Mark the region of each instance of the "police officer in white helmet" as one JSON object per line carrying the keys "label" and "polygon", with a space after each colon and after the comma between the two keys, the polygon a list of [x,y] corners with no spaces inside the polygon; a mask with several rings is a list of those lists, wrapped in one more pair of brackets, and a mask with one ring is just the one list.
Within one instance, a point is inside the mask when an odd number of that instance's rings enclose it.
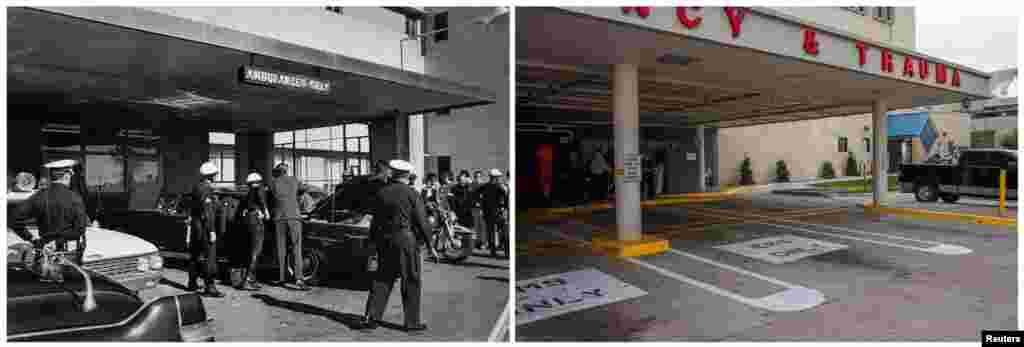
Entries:
{"label": "police officer in white helmet", "polygon": [[[212,162],[205,162],[200,168],[201,180],[193,188],[189,198],[190,205],[189,212],[191,228],[189,239],[189,268],[188,291],[198,291],[198,277],[202,277],[205,289],[202,294],[211,297],[224,297],[222,293],[217,290],[215,283],[215,279],[217,272],[217,243],[219,236],[215,225],[218,199],[213,193],[212,180],[219,170]],[[199,261],[203,255],[207,256],[205,266]]]}
{"label": "police officer in white helmet", "polygon": [[270,218],[267,200],[267,189],[263,182],[262,176],[254,172],[247,176],[246,181],[248,188],[247,196],[242,203],[241,209],[244,222],[249,232],[250,240],[250,249],[248,261],[248,265],[241,276],[242,282],[238,284],[238,289],[245,290],[259,290],[261,286],[254,277],[254,272],[257,260],[262,251],[265,238],[265,224]]}
{"label": "police officer in white helmet", "polygon": [[373,219],[371,225],[370,236],[376,246],[380,263],[367,301],[366,312],[361,324],[361,329],[373,329],[381,322],[394,282],[398,277],[402,278],[401,289],[403,305],[404,327],[406,331],[421,331],[426,329],[420,318],[421,272],[420,245],[429,243],[430,227],[427,220],[424,204],[421,198],[409,185],[409,177],[414,168],[411,164],[403,160],[391,160],[389,164],[391,175],[389,184],[377,191],[372,209]]}

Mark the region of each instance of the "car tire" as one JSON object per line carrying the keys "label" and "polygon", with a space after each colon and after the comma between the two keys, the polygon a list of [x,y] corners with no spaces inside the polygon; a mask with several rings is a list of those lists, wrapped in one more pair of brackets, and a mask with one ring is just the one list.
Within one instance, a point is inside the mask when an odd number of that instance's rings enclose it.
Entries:
{"label": "car tire", "polygon": [[934,202],[939,199],[937,187],[932,184],[927,184],[919,183],[915,185],[914,193],[916,200],[920,202]]}
{"label": "car tire", "polygon": [[941,196],[942,200],[947,203],[956,203],[959,199],[959,195],[953,194],[945,194]]}

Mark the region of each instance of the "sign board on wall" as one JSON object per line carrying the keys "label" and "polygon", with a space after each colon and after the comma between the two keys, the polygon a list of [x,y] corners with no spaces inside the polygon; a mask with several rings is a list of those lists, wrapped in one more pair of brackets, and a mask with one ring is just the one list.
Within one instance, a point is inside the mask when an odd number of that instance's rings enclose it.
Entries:
{"label": "sign board on wall", "polygon": [[718,249],[765,261],[774,264],[780,264],[792,262],[803,258],[848,248],[848,246],[795,236],[786,234],[780,236],[760,238],[743,242],[714,247]]}
{"label": "sign board on wall", "polygon": [[623,164],[622,171],[623,182],[629,183],[630,182],[640,182],[642,173],[642,163],[640,154],[634,153],[625,154],[623,158]]}
{"label": "sign board on wall", "polygon": [[516,282],[516,325],[523,324],[589,308],[606,305],[612,303],[646,295],[647,292],[604,273],[592,268],[583,270],[550,275]]}
{"label": "sign board on wall", "polygon": [[239,71],[239,78],[243,83],[273,87],[279,87],[298,90],[311,91],[324,94],[330,93],[332,87],[331,82],[310,77],[287,73],[251,66],[242,66]]}

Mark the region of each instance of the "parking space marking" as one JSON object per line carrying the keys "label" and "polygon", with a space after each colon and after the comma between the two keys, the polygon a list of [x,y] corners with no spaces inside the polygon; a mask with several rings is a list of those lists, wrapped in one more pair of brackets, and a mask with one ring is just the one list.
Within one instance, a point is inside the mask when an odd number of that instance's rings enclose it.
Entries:
{"label": "parking space marking", "polygon": [[[913,239],[890,235],[868,232],[849,228],[820,224],[806,223],[788,219],[752,214],[748,214],[744,217],[755,217],[761,221],[753,220],[747,224],[755,224],[771,226],[779,228],[846,239],[880,245],[889,247],[900,248],[928,253],[946,255],[962,255],[972,253],[971,249],[961,246],[922,240]],[[790,225],[784,225],[764,222],[768,220],[811,227],[818,227],[856,234],[876,236],[890,239],[935,245],[927,248],[911,246],[876,240],[855,237],[833,232],[817,231]],[[749,220],[745,218],[722,215],[721,209],[694,208],[687,212],[702,215],[740,220]],[[704,210],[705,212],[693,211],[695,210]],[[716,212],[706,212],[711,210]]]}
{"label": "parking space marking", "polygon": [[[669,248],[671,253],[752,277],[780,286],[787,289],[780,292],[760,298],[752,298],[743,296],[702,281],[697,280],[632,257],[625,257],[621,259],[646,268],[665,276],[690,285],[703,289],[717,295],[725,297],[753,307],[771,311],[784,312],[800,311],[812,308],[825,302],[825,295],[817,290],[793,284],[759,274],[753,272],[675,249]],[[544,231],[563,238],[583,243],[590,244],[590,242],[566,233],[544,227],[539,228]],[[588,226],[587,224],[579,223],[583,226]]]}

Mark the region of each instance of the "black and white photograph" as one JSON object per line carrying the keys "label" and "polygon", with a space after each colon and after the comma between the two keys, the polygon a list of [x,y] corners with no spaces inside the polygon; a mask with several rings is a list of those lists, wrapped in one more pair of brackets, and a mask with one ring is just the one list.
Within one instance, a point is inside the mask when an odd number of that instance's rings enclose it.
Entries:
{"label": "black and white photograph", "polygon": [[7,240],[6,341],[363,342],[432,341],[509,342],[511,321],[510,148],[510,7],[458,7],[284,6],[250,7],[6,7],[6,210]]}

